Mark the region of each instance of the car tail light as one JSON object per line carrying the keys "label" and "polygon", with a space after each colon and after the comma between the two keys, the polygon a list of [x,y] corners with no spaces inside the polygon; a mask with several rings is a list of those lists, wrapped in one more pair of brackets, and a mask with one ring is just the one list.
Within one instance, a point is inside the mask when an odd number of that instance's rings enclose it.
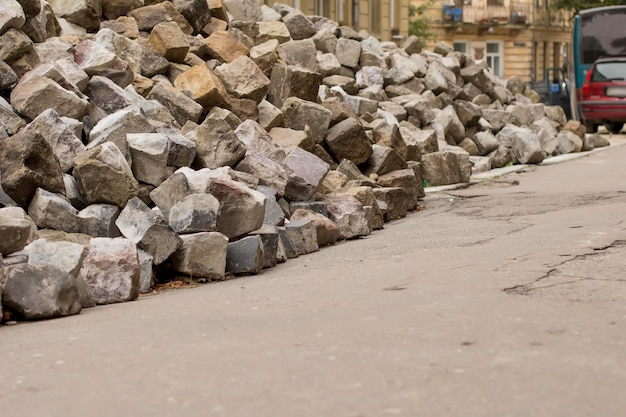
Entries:
{"label": "car tail light", "polygon": [[586,75],[586,77],[584,83],[582,87],[582,92],[583,96],[588,96],[590,92],[590,88],[589,83],[591,79],[592,73],[594,69],[593,67],[591,68],[590,68]]}

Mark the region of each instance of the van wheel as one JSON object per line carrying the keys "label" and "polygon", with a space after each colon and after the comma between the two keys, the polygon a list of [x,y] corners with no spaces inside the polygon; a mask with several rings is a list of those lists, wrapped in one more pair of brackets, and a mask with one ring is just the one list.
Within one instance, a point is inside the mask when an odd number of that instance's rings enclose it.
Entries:
{"label": "van wheel", "polygon": [[586,133],[596,133],[599,125],[594,123],[585,121],[584,124],[586,131]]}
{"label": "van wheel", "polygon": [[614,123],[609,123],[605,124],[606,129],[611,133],[614,134],[619,134],[622,129],[625,123],[621,122],[612,122]]}

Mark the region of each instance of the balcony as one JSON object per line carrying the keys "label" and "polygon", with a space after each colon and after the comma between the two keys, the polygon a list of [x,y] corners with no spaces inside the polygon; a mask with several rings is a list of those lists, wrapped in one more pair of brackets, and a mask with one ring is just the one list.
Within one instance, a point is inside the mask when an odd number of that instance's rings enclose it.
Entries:
{"label": "balcony", "polygon": [[443,23],[448,25],[471,24],[484,26],[505,25],[525,25],[531,23],[530,6],[525,4],[513,6],[500,5],[494,6],[487,5],[483,4],[445,5],[443,9]]}
{"label": "balcony", "polygon": [[534,24],[537,25],[557,27],[570,28],[572,23],[571,16],[571,12],[563,10],[543,9],[538,9],[538,8],[534,10],[533,21]]}
{"label": "balcony", "polygon": [[567,28],[571,28],[571,13],[563,10],[556,10],[544,7],[537,7],[533,4],[521,4],[513,0],[454,0],[454,3],[443,6],[442,15],[442,22],[445,26],[474,25],[484,27],[491,27],[499,25],[516,26],[534,25]]}

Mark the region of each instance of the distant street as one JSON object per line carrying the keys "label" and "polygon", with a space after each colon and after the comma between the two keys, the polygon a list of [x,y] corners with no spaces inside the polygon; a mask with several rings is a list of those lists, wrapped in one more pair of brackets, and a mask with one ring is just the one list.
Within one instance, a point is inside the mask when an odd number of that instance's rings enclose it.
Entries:
{"label": "distant street", "polygon": [[282,264],[262,274],[141,297],[138,301],[84,310],[80,315],[62,319],[0,327],[0,411],[6,417],[183,416],[261,417],[504,416],[622,416],[626,407],[626,148],[626,136],[612,138],[615,146],[566,162],[529,168],[462,189],[429,193],[423,202],[424,209],[392,223],[367,238],[342,243]]}

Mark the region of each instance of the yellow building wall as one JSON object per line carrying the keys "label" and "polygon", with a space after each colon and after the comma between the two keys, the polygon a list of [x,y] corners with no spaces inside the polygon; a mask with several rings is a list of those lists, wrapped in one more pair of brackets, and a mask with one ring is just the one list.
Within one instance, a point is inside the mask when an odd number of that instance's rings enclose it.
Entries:
{"label": "yellow building wall", "polygon": [[[353,0],[323,0],[322,9],[323,15],[343,25],[351,26],[357,31],[362,29],[383,41],[398,40],[408,35],[409,19],[409,0],[359,0],[358,25],[353,20]],[[271,7],[276,3],[284,3],[294,7],[299,5],[299,9],[306,15],[319,15],[320,11],[317,0],[263,0],[261,3]],[[339,9],[343,3],[343,18],[340,19]],[[392,2],[396,10],[392,11]],[[392,28],[392,12],[394,18]]]}
{"label": "yellow building wall", "polygon": [[[543,81],[546,68],[562,66],[567,58],[561,54],[568,50],[571,36],[571,30],[559,12],[553,11],[540,0],[541,7],[537,7],[537,2],[532,0],[504,0],[503,9],[495,9],[487,8],[487,0],[466,0],[463,12],[464,22],[452,25],[443,23],[443,6],[452,2],[444,0],[438,0],[427,10],[426,17],[430,19],[435,38],[429,42],[428,47],[432,49],[438,42],[444,41],[452,45],[454,41],[477,42],[501,42],[502,46],[503,72],[502,76],[506,79],[516,75],[526,82],[538,82]],[[505,23],[494,26],[490,31],[478,17],[487,15],[487,10],[506,16],[513,10],[525,13],[527,19],[526,24],[514,25]],[[422,4],[422,1],[413,0],[409,2],[416,7]]]}

